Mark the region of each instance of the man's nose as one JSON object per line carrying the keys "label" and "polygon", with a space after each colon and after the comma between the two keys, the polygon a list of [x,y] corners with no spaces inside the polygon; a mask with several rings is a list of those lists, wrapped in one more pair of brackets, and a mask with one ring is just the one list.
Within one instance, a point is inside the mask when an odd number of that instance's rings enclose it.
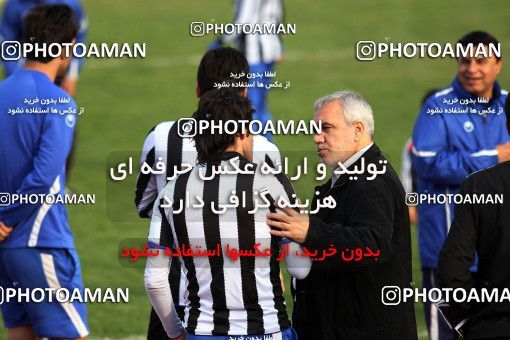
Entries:
{"label": "man's nose", "polygon": [[323,143],[324,141],[324,137],[322,133],[320,134],[315,134],[313,138],[313,139],[316,144]]}
{"label": "man's nose", "polygon": [[476,61],[477,60],[471,59],[468,65],[467,71],[469,72],[467,73],[475,73],[478,69]]}

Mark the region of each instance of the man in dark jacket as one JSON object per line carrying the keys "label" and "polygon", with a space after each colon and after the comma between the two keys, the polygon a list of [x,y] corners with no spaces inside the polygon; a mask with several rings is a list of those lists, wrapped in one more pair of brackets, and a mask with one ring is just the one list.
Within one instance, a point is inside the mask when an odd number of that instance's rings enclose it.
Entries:
{"label": "man in dark jacket", "polygon": [[[469,318],[462,328],[467,339],[510,339],[510,306],[508,290],[510,289],[510,272],[508,268],[510,256],[510,160],[472,174],[461,184],[460,193],[463,203],[456,205],[453,223],[439,256],[438,271],[439,284],[442,288],[465,289],[469,297],[471,289],[476,290],[481,301],[476,301],[476,296],[472,295],[475,301],[450,301],[450,316],[455,316],[456,321]],[[510,134],[510,102],[507,96],[505,107],[507,121],[506,126]],[[469,271],[475,260],[475,252],[478,256],[478,270],[475,276]],[[488,293],[485,297],[495,294],[492,302],[482,300],[484,289]],[[494,300],[495,295],[499,297],[499,301]]]}
{"label": "man in dark jacket", "polygon": [[[404,191],[398,177],[372,140],[374,127],[372,111],[369,104],[358,94],[351,91],[341,91],[320,99],[315,104],[314,121],[322,121],[322,133],[314,137],[318,154],[323,163],[335,170],[327,183],[316,188],[313,210],[320,207],[315,215],[299,214],[287,208],[280,209],[286,214],[268,213],[268,224],[274,228],[273,234],[292,239],[306,247],[313,253],[318,250],[318,256],[307,279],[297,282],[293,319],[293,324],[300,340],[317,339],[331,340],[372,339],[405,340],[417,338],[414,309],[413,302],[398,303],[398,295],[393,289],[409,288],[412,284],[410,226]],[[331,196],[337,204],[335,208],[325,207],[323,202]],[[391,286],[392,293],[387,296],[385,286]]]}

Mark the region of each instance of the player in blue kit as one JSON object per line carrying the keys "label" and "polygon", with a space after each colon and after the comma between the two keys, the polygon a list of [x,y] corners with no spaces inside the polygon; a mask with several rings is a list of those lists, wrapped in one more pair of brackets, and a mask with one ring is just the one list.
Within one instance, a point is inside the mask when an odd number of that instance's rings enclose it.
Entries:
{"label": "player in blue kit", "polygon": [[[76,103],[64,90],[54,84],[55,77],[65,74],[71,59],[63,54],[55,58],[28,54],[25,66],[0,83],[0,191],[2,195],[0,202],[0,221],[4,232],[0,240],[0,286],[5,290],[20,289],[24,291],[32,291],[37,288],[49,291],[61,288],[66,289],[70,295],[77,290],[83,293],[80,263],[74,247],[74,240],[67,218],[67,212],[64,204],[51,202],[47,197],[63,196],[66,182],[65,162],[71,148],[76,118]],[[1,305],[4,324],[11,339],[33,339],[37,337],[82,339],[89,334],[85,304],[48,297],[39,303],[31,302],[24,298],[20,301],[6,301]],[[71,8],[64,5],[41,5],[27,13],[24,24],[24,42],[49,43],[74,43],[78,28]],[[9,236],[6,231],[12,228]]]}
{"label": "player in blue kit", "polygon": [[[67,4],[73,11],[73,13],[79,25],[79,30],[75,41],[79,43],[84,43],[87,35],[88,22],[83,9],[79,0],[8,0],[5,5],[2,15],[2,19],[0,25],[0,41],[21,41],[23,33],[23,19],[29,10],[36,6],[44,4]],[[83,66],[84,58],[73,58],[66,73],[58,76],[57,82],[70,96],[75,96],[79,72]],[[23,58],[19,60],[2,60],[6,77],[18,69],[22,67],[25,61]]]}

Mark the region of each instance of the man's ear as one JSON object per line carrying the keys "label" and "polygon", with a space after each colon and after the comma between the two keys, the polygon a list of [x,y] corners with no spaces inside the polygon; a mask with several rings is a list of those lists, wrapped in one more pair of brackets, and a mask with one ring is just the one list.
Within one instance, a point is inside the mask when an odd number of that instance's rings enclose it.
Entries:
{"label": "man's ear", "polygon": [[[72,53],[73,55],[72,47],[71,50],[65,48],[63,49],[62,50],[62,54],[60,55],[60,59],[63,60],[64,60],[68,57],[71,58],[73,57]],[[76,38],[72,38],[74,39],[71,41],[72,46],[74,46],[76,43]]]}
{"label": "man's ear", "polygon": [[363,135],[365,131],[365,128],[362,122],[358,121],[357,121],[355,122],[354,123],[354,129],[355,137],[355,141],[359,141]]}
{"label": "man's ear", "polygon": [[197,80],[196,87],[196,95],[198,99],[199,97],[200,99],[201,95],[200,87]]}
{"label": "man's ear", "polygon": [[248,88],[243,88],[242,92],[241,90],[241,95],[244,97],[248,96],[247,95]]}
{"label": "man's ear", "polygon": [[503,65],[503,60],[502,58],[496,61],[497,70],[497,74],[498,76],[500,72]]}

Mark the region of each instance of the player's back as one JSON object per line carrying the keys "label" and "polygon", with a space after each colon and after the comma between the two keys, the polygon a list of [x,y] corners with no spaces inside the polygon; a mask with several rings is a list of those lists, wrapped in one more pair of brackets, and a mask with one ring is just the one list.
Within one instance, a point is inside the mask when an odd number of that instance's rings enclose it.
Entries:
{"label": "player's back", "polygon": [[[76,103],[64,91],[54,84],[46,74],[38,71],[21,69],[0,83],[0,192],[12,194],[38,195],[63,194],[65,186],[65,160],[70,150],[76,117]],[[0,219],[17,227],[10,236],[0,247],[10,247],[32,245],[71,248],[73,244],[72,238],[67,222],[65,206],[58,204],[46,206],[40,202],[33,204],[12,201],[7,205],[0,207]],[[40,233],[40,228],[46,224],[52,225],[53,232]]]}
{"label": "player's back", "polygon": [[[177,246],[197,246],[210,250],[219,247],[222,254],[209,257],[181,257],[187,274],[187,281],[186,321],[187,329],[195,334],[208,335],[215,333],[220,334],[258,334],[278,332],[290,326],[279,278],[279,238],[271,235],[269,227],[266,223],[266,213],[270,211],[270,206],[281,197],[287,202],[293,199],[289,186],[281,182],[273,175],[262,175],[257,168],[257,164],[250,163],[241,155],[234,152],[227,152],[203,164],[198,164],[191,172],[179,176],[176,180],[169,183],[160,193],[160,201],[173,201],[172,221],[171,225],[173,236]],[[234,164],[241,169],[249,169],[251,174],[213,174],[215,169],[234,170]],[[253,251],[256,247],[262,252],[258,255],[236,258],[236,249],[243,253]],[[201,207],[188,208],[186,202],[195,205],[198,196],[202,199]],[[168,245],[164,240],[169,231],[160,230],[161,245]],[[252,164],[254,167],[246,168],[247,164]],[[177,210],[181,203],[183,209]],[[269,253],[262,254],[269,248]]]}

